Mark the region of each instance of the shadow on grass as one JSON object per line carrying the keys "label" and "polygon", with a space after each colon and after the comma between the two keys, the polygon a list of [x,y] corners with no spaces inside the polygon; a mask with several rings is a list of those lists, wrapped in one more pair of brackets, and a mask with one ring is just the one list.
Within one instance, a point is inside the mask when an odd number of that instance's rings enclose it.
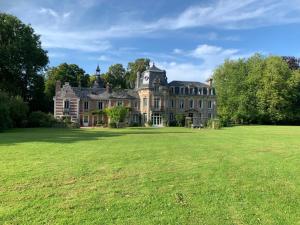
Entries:
{"label": "shadow on grass", "polygon": [[125,135],[157,135],[177,133],[191,133],[188,131],[164,131],[163,129],[151,128],[138,128],[116,129],[66,129],[44,128],[34,128],[30,129],[26,128],[24,129],[18,129],[10,130],[4,133],[0,133],[0,146],[8,145],[12,145],[20,143],[35,142],[63,143],[71,143],[84,141],[99,140],[107,138],[124,136]]}

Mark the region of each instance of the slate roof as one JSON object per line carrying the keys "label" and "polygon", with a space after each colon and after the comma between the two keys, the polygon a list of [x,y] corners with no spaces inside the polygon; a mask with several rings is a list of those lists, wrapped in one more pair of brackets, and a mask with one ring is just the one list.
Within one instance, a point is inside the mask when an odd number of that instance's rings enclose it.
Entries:
{"label": "slate roof", "polygon": [[112,99],[133,99],[138,98],[138,95],[136,91],[128,89],[123,89],[113,91],[110,93],[109,94],[105,88],[86,88],[72,87],[77,97],[85,99],[99,100]]}
{"label": "slate roof", "polygon": [[160,69],[156,67],[154,63],[153,64],[148,70],[154,72],[165,72],[165,71]]}
{"label": "slate roof", "polygon": [[189,86],[204,87],[209,87],[209,85],[204,83],[191,81],[173,81],[169,83],[168,86]]}

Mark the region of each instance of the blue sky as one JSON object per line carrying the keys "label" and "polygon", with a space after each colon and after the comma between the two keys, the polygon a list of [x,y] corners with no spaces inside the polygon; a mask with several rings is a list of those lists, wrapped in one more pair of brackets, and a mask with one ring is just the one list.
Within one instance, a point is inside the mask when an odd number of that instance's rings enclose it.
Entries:
{"label": "blue sky", "polygon": [[241,57],[247,57],[257,52],[267,55],[289,55],[300,56],[300,0],[245,0],[241,1],[229,0],[201,1],[183,0],[156,1],[152,0],[144,1],[125,0],[121,1],[113,0],[43,0],[11,1],[0,0],[0,10],[18,16],[24,23],[30,23],[41,38],[43,47],[48,50],[51,67],[64,62],[77,64],[88,73],[93,73],[98,63],[102,72],[106,72],[110,64],[121,63],[126,67],[128,62],[141,57],[148,57],[160,67],[166,70],[169,80],[186,80],[205,81],[212,73],[215,67],[223,62],[225,58],[234,59]]}

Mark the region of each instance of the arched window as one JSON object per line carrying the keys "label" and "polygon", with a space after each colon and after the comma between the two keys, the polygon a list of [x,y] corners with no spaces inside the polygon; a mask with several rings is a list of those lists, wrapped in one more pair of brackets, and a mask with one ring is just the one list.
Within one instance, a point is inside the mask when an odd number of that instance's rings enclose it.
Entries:
{"label": "arched window", "polygon": [[203,95],[207,95],[207,88],[205,87],[203,87]]}
{"label": "arched window", "polygon": [[198,88],[196,86],[194,89],[194,94],[197,95],[198,93]]}

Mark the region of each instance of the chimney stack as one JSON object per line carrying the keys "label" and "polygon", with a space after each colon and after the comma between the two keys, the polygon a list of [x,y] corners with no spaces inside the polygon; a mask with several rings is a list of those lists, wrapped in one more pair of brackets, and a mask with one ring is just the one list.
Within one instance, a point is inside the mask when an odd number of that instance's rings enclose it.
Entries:
{"label": "chimney stack", "polygon": [[139,83],[141,75],[141,72],[139,71],[137,72],[136,83],[135,88],[138,89],[139,87]]}
{"label": "chimney stack", "polygon": [[108,82],[106,85],[106,92],[108,93],[112,93],[112,89],[110,84]]}
{"label": "chimney stack", "polygon": [[60,90],[61,92],[61,82],[62,81],[58,80],[57,79],[55,89],[55,93],[59,92]]}

